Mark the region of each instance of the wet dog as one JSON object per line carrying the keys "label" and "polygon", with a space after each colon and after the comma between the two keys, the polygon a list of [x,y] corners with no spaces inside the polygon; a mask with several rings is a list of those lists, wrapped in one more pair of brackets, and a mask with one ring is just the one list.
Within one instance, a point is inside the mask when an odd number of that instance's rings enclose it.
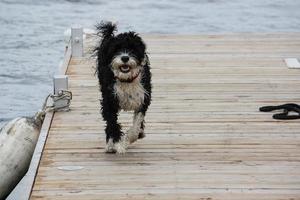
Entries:
{"label": "wet dog", "polygon": [[[106,153],[125,153],[129,144],[134,142],[138,139],[145,137],[144,128],[144,118],[151,101],[151,80],[150,65],[146,50],[146,46],[141,37],[136,33],[131,31],[122,33],[116,35],[116,26],[110,22],[102,22],[96,26],[101,40],[96,50],[97,58],[97,68],[98,76],[101,92],[102,92],[101,109],[103,118],[106,122],[106,126],[105,130],[106,134]],[[134,111],[133,124],[131,128],[125,133],[122,132],[121,126],[118,122],[118,117],[120,110],[129,111]]]}

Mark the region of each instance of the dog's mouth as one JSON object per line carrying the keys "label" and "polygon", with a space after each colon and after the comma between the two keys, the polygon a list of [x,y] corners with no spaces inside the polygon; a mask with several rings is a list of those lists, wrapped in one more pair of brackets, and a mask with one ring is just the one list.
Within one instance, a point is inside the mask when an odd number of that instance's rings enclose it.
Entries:
{"label": "dog's mouth", "polygon": [[122,73],[126,73],[130,72],[131,68],[129,65],[121,65],[119,68]]}

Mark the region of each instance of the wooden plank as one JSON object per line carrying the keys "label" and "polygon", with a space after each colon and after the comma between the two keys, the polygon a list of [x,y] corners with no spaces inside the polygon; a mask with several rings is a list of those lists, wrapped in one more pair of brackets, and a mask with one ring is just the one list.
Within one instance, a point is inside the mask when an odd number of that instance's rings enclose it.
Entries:
{"label": "wooden plank", "polygon": [[104,199],[111,199],[116,200],[123,199],[133,199],[137,200],[141,199],[162,200],[171,200],[180,198],[185,199],[197,200],[202,199],[208,200],[213,199],[236,200],[245,199],[245,197],[250,200],[255,200],[260,199],[265,200],[270,199],[274,200],[291,199],[298,199],[299,194],[299,190],[277,189],[251,189],[229,188],[207,188],[199,189],[189,188],[181,189],[175,188],[171,188],[157,189],[159,188],[139,189],[137,188],[129,190],[114,190],[110,189],[104,190],[76,190],[54,191],[38,191],[32,198],[36,200],[45,199],[44,197],[49,197],[46,199],[57,199],[61,200],[76,199],[89,199],[93,200]]}

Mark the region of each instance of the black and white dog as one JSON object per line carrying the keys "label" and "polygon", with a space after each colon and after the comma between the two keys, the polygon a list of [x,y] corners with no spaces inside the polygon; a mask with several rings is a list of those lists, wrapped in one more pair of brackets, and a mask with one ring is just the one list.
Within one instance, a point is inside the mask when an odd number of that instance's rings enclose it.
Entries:
{"label": "black and white dog", "polygon": [[[134,32],[126,32],[115,35],[116,26],[110,22],[103,22],[97,25],[98,34],[102,39],[96,49],[97,55],[97,68],[99,81],[102,94],[102,98],[101,102],[103,119],[106,121],[106,152],[111,153],[125,153],[129,143],[134,143],[137,139],[145,137],[144,128],[144,118],[151,100],[151,76],[149,62],[146,52],[146,45],[138,34]],[[133,126],[125,133],[121,132],[121,127],[118,121],[118,115],[121,108],[125,111],[134,111]]]}

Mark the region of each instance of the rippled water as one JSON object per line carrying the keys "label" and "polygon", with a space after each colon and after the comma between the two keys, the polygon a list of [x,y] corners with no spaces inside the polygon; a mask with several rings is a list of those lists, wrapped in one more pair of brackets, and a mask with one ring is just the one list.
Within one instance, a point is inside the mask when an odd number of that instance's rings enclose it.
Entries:
{"label": "rippled water", "polygon": [[95,23],[101,19],[118,21],[121,31],[130,29],[144,33],[212,33],[235,32],[300,32],[300,0],[294,0],[165,0],[156,1],[146,0],[135,1],[129,0],[118,1],[114,0],[49,0],[45,1],[35,0],[0,0],[0,109],[0,126],[7,120],[24,115],[33,115],[41,106],[45,96],[51,91],[52,77],[63,55],[64,48],[63,33],[71,24],[80,24],[85,27],[92,28]]}
{"label": "rippled water", "polygon": [[211,33],[234,32],[273,32],[300,31],[300,0],[294,0],[217,0],[163,0],[159,1],[141,0],[137,1],[129,0],[118,1],[114,0],[64,0],[49,0],[45,1],[35,0],[0,0],[0,86],[0,123],[21,115],[31,115],[40,107],[45,96],[51,91],[52,77],[63,54],[63,32],[72,24],[78,24],[92,28],[95,23],[101,19],[111,19],[119,22],[121,31],[131,29],[145,33]]}

